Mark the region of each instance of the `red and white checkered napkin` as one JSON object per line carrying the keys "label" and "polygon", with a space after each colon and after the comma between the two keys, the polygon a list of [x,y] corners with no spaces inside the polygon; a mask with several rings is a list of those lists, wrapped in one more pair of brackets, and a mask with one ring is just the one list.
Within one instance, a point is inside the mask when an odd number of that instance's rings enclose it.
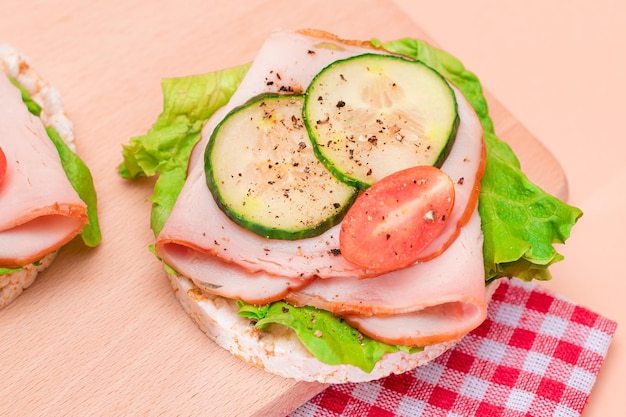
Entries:
{"label": "red and white checkered napkin", "polygon": [[556,416],[580,416],[617,327],[615,322],[574,304],[534,284],[512,280],[503,282],[496,292],[490,305],[487,319],[481,326],[467,336],[455,347],[428,365],[400,375],[393,375],[381,380],[367,383],[332,385],[292,413],[291,417],[316,416],[516,416],[533,417]]}

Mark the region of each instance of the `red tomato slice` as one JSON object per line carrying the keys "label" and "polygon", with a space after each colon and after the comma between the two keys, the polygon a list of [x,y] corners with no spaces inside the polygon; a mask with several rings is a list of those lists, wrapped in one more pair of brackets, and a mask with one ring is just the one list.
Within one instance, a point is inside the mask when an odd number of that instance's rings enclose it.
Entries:
{"label": "red tomato slice", "polygon": [[1,184],[6,174],[7,164],[6,157],[1,147],[0,148],[0,182]]}
{"label": "red tomato slice", "polygon": [[415,166],[392,174],[376,183],[359,196],[342,221],[340,232],[340,249],[343,256],[350,262],[362,267],[383,272],[393,271],[411,265],[418,259],[420,254],[440,233],[454,205],[455,196],[454,185],[449,176],[439,169],[431,166]]}

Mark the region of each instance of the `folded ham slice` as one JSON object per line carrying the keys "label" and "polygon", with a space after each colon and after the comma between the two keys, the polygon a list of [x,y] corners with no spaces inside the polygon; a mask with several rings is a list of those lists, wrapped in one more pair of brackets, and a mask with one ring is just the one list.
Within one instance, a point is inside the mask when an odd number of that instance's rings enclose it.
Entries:
{"label": "folded ham slice", "polygon": [[[295,241],[268,240],[236,225],[219,209],[207,188],[204,170],[203,153],[213,130],[227,112],[258,94],[265,92],[303,91],[319,71],[336,60],[372,51],[370,44],[340,42],[331,38],[288,31],[276,31],[266,40],[241,84],[227,105],[214,114],[204,127],[202,138],[192,153],[187,180],[169,218],[156,241],[156,251],[167,264],[184,274],[191,268],[185,263],[189,256],[181,257],[188,250],[199,252],[193,259],[217,256],[224,262],[234,263],[244,270],[254,273],[263,272],[272,275],[295,278],[366,277],[376,275],[377,272],[365,270],[350,263],[339,255],[339,225],[316,237]],[[455,239],[461,226],[467,222],[476,205],[479,182],[484,167],[482,129],[472,108],[454,87],[457,97],[460,121],[456,142],[442,169],[455,181],[456,198],[455,208],[448,221],[448,226],[432,248],[426,251],[424,257],[434,257]]]}
{"label": "folded ham slice", "polygon": [[190,277],[196,286],[208,293],[232,299],[240,299],[252,304],[259,305],[281,300],[292,291],[297,290],[309,284],[315,278],[293,278],[270,275],[262,271],[254,272],[246,271],[234,264],[222,262],[218,257],[205,254],[200,251],[196,251],[181,245],[169,247],[168,254],[168,260],[177,266],[177,272],[186,277]]}
{"label": "folded ham slice", "polygon": [[86,205],[79,197],[69,182],[63,169],[56,149],[48,137],[41,120],[30,114],[22,101],[20,93],[11,83],[4,73],[0,73],[0,144],[7,159],[7,168],[4,179],[0,185],[0,267],[20,267],[39,260],[45,255],[59,248],[79,233],[87,222]]}
{"label": "folded ham slice", "polygon": [[478,326],[486,317],[487,309],[482,251],[482,237],[480,217],[476,208],[469,221],[449,248],[439,256],[427,262],[418,263],[408,268],[389,273],[383,278],[362,279],[345,277],[330,279],[318,279],[303,289],[290,293],[285,300],[295,306],[309,305],[333,312],[368,336],[388,343],[407,345],[428,345],[462,336]]}

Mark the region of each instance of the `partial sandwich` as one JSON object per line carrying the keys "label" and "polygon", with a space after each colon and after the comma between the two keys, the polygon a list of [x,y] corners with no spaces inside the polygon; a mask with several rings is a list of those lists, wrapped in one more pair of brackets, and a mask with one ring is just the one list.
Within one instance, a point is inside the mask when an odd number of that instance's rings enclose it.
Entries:
{"label": "partial sandwich", "polygon": [[197,325],[220,345],[244,360],[278,375],[303,380],[335,383],[376,379],[430,362],[483,322],[491,295],[501,278],[515,276],[525,280],[550,278],[548,267],[562,258],[552,245],[564,242],[582,212],[547,194],[527,180],[511,150],[495,136],[478,80],[454,58],[416,38],[393,41],[348,41],[318,30],[271,32],[252,63],[204,75],[164,80],[165,109],[150,132],[127,145],[119,172],[126,178],[159,174],[155,187],[151,224],[155,234],[154,252],[163,262],[176,296]]}
{"label": "partial sandwich", "polygon": [[27,58],[9,45],[0,43],[0,309],[8,305],[33,283],[38,274],[48,267],[65,244],[80,235],[87,246],[96,247],[101,239],[97,213],[97,198],[90,171],[75,153],[73,126],[64,109],[58,91],[41,77],[31,66]]}

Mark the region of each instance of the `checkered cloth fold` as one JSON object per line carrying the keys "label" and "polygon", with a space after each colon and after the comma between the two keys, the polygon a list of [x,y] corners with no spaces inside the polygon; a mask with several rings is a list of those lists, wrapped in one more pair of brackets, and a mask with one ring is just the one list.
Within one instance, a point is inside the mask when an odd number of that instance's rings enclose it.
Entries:
{"label": "checkered cloth fold", "polygon": [[503,282],[494,295],[485,322],[462,340],[458,345],[427,365],[400,375],[393,375],[378,381],[332,385],[293,412],[290,417],[368,416],[373,417],[410,416],[507,416],[515,417],[580,416],[611,342],[617,323],[552,293],[533,283],[526,283],[515,279]]}

